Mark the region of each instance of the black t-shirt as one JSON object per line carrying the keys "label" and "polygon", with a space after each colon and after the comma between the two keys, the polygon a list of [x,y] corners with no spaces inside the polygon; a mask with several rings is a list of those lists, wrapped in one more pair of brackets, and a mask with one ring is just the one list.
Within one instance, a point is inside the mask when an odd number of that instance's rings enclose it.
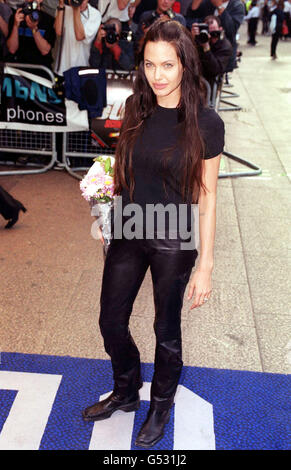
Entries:
{"label": "black t-shirt", "polygon": [[[24,20],[20,25],[18,30],[19,40],[19,47],[15,54],[10,56],[8,60],[22,63],[43,65],[51,69],[52,59],[52,51],[55,41],[54,19],[49,15],[42,11],[39,11],[40,18],[37,26],[42,37],[47,40],[51,47],[50,53],[42,55],[36,44],[31,30]],[[12,31],[14,20],[14,15],[10,16],[9,29],[9,36]]]}
{"label": "black t-shirt", "polygon": [[[145,214],[146,204],[162,204],[164,207],[170,203],[176,205],[185,204],[181,192],[181,184],[183,172],[183,153],[179,141],[181,130],[181,125],[178,121],[178,108],[165,108],[157,106],[153,114],[145,120],[144,129],[135,142],[132,159],[132,163],[135,185],[132,201],[142,207]],[[198,122],[200,131],[206,146],[205,159],[209,159],[219,155],[223,151],[224,143],[224,124],[222,120],[214,110],[209,108],[202,108],[198,114]],[[129,191],[124,188],[121,193],[123,208],[130,203]],[[186,227],[191,227],[191,203],[190,198],[188,202]],[[165,149],[175,149],[170,152],[165,154]],[[129,183],[129,176],[127,171],[127,182]],[[145,218],[142,223],[145,224]]]}

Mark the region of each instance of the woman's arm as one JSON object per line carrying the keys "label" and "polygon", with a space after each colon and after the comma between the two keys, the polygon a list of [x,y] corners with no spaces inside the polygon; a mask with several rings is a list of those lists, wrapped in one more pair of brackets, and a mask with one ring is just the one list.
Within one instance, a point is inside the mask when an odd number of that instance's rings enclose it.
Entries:
{"label": "woman's arm", "polygon": [[214,248],[216,225],[216,206],[217,184],[221,155],[210,159],[203,160],[203,171],[202,180],[208,190],[207,192],[201,190],[199,198],[199,225],[200,247],[200,254],[199,263],[190,282],[188,294],[188,300],[192,299],[195,290],[193,303],[191,309],[199,306],[203,304],[204,297],[208,298],[211,292],[211,279],[214,263]]}

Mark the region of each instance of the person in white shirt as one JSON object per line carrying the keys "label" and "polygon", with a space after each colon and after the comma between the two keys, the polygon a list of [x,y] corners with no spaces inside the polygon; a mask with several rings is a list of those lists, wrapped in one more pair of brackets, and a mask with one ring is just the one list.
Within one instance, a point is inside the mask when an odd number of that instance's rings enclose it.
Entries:
{"label": "person in white shirt", "polygon": [[80,6],[72,6],[77,0],[69,0],[70,5],[65,5],[64,0],[60,0],[57,8],[57,12],[55,22],[55,30],[60,39],[58,52],[55,65],[55,73],[62,76],[65,71],[73,67],[89,66],[90,46],[96,36],[98,30],[101,23],[101,16],[100,12],[89,4],[89,0],[84,0],[80,2]]}
{"label": "person in white shirt", "polygon": [[244,18],[248,23],[248,36],[249,34],[248,44],[255,46],[257,43],[256,39],[257,27],[260,15],[260,10],[258,6],[257,5],[257,0],[253,0],[250,7],[248,14]]}
{"label": "person in white shirt", "polygon": [[118,18],[121,22],[128,21],[129,17],[128,16],[128,7],[132,0],[98,0],[98,10],[100,11],[102,18],[102,23],[105,23],[108,19],[113,18]]}

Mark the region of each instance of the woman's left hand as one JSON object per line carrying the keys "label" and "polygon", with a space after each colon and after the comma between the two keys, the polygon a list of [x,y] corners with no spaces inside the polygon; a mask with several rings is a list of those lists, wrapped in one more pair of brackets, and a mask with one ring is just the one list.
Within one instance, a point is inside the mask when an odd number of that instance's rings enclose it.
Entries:
{"label": "woman's left hand", "polygon": [[212,289],[212,285],[211,281],[212,271],[210,270],[203,270],[198,268],[194,273],[189,283],[187,300],[192,299],[194,293],[194,301],[190,308],[191,309],[201,306],[205,302],[209,299]]}

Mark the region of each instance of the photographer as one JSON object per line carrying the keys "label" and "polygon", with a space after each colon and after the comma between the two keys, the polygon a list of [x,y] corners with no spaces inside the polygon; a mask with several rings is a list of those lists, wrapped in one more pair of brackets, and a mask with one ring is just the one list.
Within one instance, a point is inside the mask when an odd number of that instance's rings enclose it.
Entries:
{"label": "photographer", "polygon": [[223,74],[226,71],[229,60],[232,54],[232,47],[230,43],[226,38],[222,37],[223,29],[221,26],[220,18],[215,16],[209,16],[205,18],[205,24],[192,24],[191,33],[197,45],[202,67],[202,74],[212,87],[216,76]]}
{"label": "photographer", "polygon": [[226,37],[230,42],[233,48],[232,56],[231,56],[227,71],[232,71],[236,66],[237,45],[236,38],[238,30],[244,19],[245,13],[244,3],[240,0],[193,0],[192,4],[187,13],[187,25],[191,24],[194,22],[203,22],[205,17],[212,15],[219,16]]}
{"label": "photographer", "polygon": [[123,38],[121,23],[117,18],[110,18],[103,26],[102,24],[99,30],[96,39],[92,45],[91,48],[89,63],[91,67],[119,70],[130,70],[134,68],[134,50],[133,41],[127,39],[127,33],[125,33]]}
{"label": "photographer", "polygon": [[23,63],[43,65],[51,69],[52,57],[51,53],[55,40],[55,34],[53,26],[53,19],[48,15],[40,10],[40,5],[42,0],[33,1],[29,0],[22,5],[22,7],[17,9],[15,13],[11,16],[9,24],[9,32],[7,41],[7,45],[10,55],[9,60]]}
{"label": "photographer", "polygon": [[55,68],[57,74],[62,76],[64,71],[68,70],[73,67],[89,66],[89,62],[90,48],[99,28],[101,21],[101,16],[99,11],[95,8],[88,4],[89,0],[60,0],[57,8],[57,12],[55,22],[55,30],[58,37],[60,37],[59,48]]}

